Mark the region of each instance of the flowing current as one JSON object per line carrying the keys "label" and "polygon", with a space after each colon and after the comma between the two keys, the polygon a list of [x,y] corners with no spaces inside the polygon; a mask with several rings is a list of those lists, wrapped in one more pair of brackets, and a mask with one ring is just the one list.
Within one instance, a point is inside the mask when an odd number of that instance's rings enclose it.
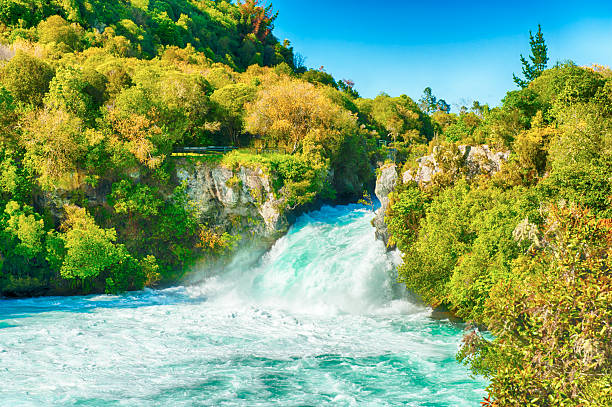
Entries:
{"label": "flowing current", "polygon": [[220,273],[211,274],[196,285],[113,296],[0,300],[0,406],[432,406],[477,406],[482,399],[486,382],[471,378],[468,371],[454,360],[462,334],[462,326],[431,318],[431,310],[408,299],[394,284],[394,259],[374,237],[371,212],[359,206],[328,207],[301,217],[286,236],[253,265],[239,260]]}

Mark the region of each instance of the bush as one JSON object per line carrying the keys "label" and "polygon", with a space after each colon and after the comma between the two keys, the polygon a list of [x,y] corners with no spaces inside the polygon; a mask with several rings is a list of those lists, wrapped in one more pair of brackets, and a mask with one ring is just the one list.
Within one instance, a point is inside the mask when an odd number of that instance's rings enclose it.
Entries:
{"label": "bush", "polygon": [[394,245],[401,251],[406,253],[417,238],[420,226],[421,219],[425,216],[425,212],[428,205],[428,199],[417,185],[410,185],[393,192],[390,196],[390,205],[385,218],[390,237],[389,244]]}
{"label": "bush", "polygon": [[5,88],[10,91],[15,100],[22,103],[31,104],[38,106],[42,104],[44,95],[48,92],[50,83],[54,75],[53,69],[46,63],[19,50],[14,57],[1,69],[0,74],[1,81]]}
{"label": "bush", "polygon": [[609,176],[612,172],[612,160],[608,158],[586,163],[568,165],[554,172],[537,186],[537,190],[542,200],[556,202],[560,200],[590,208],[593,213],[601,218],[612,218],[612,180]]}
{"label": "bush", "polygon": [[612,229],[609,223],[598,221],[589,211],[576,207],[553,207],[549,209],[546,223],[541,230],[543,242],[540,249],[520,257],[513,263],[512,274],[495,285],[486,304],[487,321],[495,339],[491,342],[472,336],[465,344],[460,356],[478,372],[487,374],[492,380],[488,390],[497,405],[551,406],[607,406],[612,400],[612,349],[610,345],[612,312],[609,305],[612,300],[612,258],[611,253]]}
{"label": "bush", "polygon": [[131,256],[123,245],[116,244],[117,235],[114,229],[103,229],[99,227],[85,209],[72,206],[66,208],[66,219],[63,225],[65,232],[62,236],[66,250],[66,254],[60,270],[62,277],[75,280],[86,290],[94,289],[97,282],[103,281],[107,292],[124,291],[128,289],[142,289],[146,280],[146,276],[135,259]]}
{"label": "bush", "polygon": [[1,205],[4,209],[0,216],[0,269],[0,295],[38,295],[45,292],[61,262],[62,247],[55,233],[50,231],[39,214],[38,215],[30,205],[23,205],[15,201],[9,201],[5,206]]}
{"label": "bush", "polygon": [[538,219],[537,206],[532,196],[522,187],[506,191],[491,187],[479,188],[460,181],[453,186],[443,191],[424,207],[424,197],[417,187],[408,187],[397,196],[393,195],[391,209],[386,217],[393,240],[404,253],[404,263],[398,270],[401,280],[428,303],[435,305],[446,304],[460,316],[479,323],[486,323],[484,305],[491,287],[497,280],[505,278],[510,272],[510,263],[520,254],[521,246],[514,241],[513,233],[518,224],[527,217],[533,221]]}
{"label": "bush", "polygon": [[63,48],[68,51],[71,51],[79,49],[80,41],[80,36],[76,28],[70,24],[59,15],[54,15],[38,24],[38,34],[40,42],[46,44],[53,43]]}
{"label": "bush", "polygon": [[261,135],[274,145],[288,147],[294,152],[301,150],[309,153],[321,149],[324,155],[329,157],[333,152],[337,151],[342,134],[356,132],[356,121],[351,113],[336,105],[320,90],[310,84],[287,79],[260,92],[258,100],[248,106],[247,129],[251,133]]}

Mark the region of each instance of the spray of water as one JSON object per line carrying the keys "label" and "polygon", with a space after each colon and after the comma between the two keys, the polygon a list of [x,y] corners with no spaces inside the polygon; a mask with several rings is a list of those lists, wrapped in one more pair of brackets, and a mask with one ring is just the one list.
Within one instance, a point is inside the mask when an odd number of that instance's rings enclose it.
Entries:
{"label": "spray of water", "polygon": [[459,326],[429,318],[431,310],[408,299],[395,283],[394,268],[398,256],[386,254],[383,244],[374,239],[370,212],[357,205],[324,209],[301,217],[293,228],[256,262],[257,253],[245,252],[219,274],[202,273],[201,283],[159,291],[152,290],[115,297],[46,298],[0,302],[0,398],[7,406],[125,406],[191,406],[195,405],[226,406],[351,406],[355,405],[474,406],[483,394],[484,382],[470,378],[466,370],[453,359],[462,334]]}
{"label": "spray of water", "polygon": [[221,307],[259,306],[268,309],[280,309],[301,314],[333,315],[345,313],[354,314],[368,314],[386,312],[396,307],[415,312],[423,310],[400,298],[398,291],[399,287],[394,282],[394,266],[397,256],[387,254],[383,244],[373,239],[370,213],[360,206],[347,207],[325,207],[320,211],[302,216],[286,237],[279,240],[257,264],[248,266],[249,255],[241,256],[222,273],[207,280],[202,284],[189,290],[195,295],[203,295]]}

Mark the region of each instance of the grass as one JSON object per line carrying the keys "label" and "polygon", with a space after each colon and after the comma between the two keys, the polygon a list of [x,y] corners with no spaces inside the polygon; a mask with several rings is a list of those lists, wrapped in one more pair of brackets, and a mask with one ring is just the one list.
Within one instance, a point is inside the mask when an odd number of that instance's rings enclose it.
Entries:
{"label": "grass", "polygon": [[189,162],[195,164],[199,163],[220,164],[224,157],[224,153],[211,153],[207,154],[189,153],[173,153],[172,156],[174,158],[184,158]]}
{"label": "grass", "polygon": [[261,154],[253,153],[252,150],[246,149],[242,149],[240,150],[236,150],[225,155],[221,161],[221,164],[229,168],[234,169],[241,166],[245,166],[253,168],[260,168],[268,174],[271,168],[271,163],[277,161],[281,158],[291,156],[287,154],[277,153],[267,153]]}

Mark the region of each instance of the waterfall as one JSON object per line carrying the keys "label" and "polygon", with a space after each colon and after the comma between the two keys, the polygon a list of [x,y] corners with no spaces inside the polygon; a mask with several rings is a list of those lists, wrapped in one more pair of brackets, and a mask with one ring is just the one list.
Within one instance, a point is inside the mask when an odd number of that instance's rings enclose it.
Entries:
{"label": "waterfall", "polygon": [[192,288],[194,293],[199,292],[220,306],[250,305],[308,314],[365,314],[389,312],[396,306],[406,311],[422,313],[423,309],[403,300],[397,295],[398,287],[394,284],[395,274],[394,267],[398,257],[387,253],[383,243],[375,239],[371,225],[372,213],[362,207],[355,205],[340,207],[325,207],[319,211],[302,216],[285,237],[281,238],[261,260],[257,265],[246,268],[240,261],[229,266],[225,272],[208,280],[200,286]]}
{"label": "waterfall", "polygon": [[396,283],[394,267],[398,259],[374,238],[373,213],[358,205],[325,208],[305,215],[257,263],[240,261],[250,253],[245,253],[224,270],[194,285],[113,296],[0,300],[0,399],[8,406],[120,406],[188,406],[197,405],[258,406],[274,405],[351,406],[356,405],[473,406],[483,397],[486,383],[475,379],[454,358],[462,336],[461,326],[430,318],[431,310],[410,300]]}

